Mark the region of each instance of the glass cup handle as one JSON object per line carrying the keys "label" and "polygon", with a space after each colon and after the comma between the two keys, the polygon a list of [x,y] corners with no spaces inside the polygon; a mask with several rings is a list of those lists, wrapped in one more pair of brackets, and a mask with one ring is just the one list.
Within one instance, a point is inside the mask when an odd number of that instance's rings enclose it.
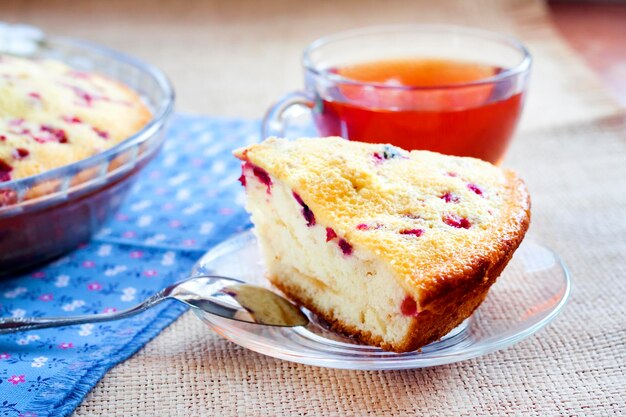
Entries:
{"label": "glass cup handle", "polygon": [[287,110],[293,106],[302,106],[311,109],[314,107],[314,100],[306,93],[302,91],[296,91],[288,94],[274,104],[272,106],[265,115],[262,125],[262,139],[272,136],[284,137],[289,118],[287,112]]}

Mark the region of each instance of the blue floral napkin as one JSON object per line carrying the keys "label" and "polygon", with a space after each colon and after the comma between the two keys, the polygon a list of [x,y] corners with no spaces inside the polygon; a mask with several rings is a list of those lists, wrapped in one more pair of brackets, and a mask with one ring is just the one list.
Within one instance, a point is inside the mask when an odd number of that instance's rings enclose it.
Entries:
{"label": "blue floral napkin", "polygon": [[[98,236],[68,255],[41,269],[22,276],[0,281],[0,313],[1,317],[52,316],[103,313],[128,308],[167,285],[187,276],[196,260],[211,247],[233,234],[250,226],[248,217],[242,209],[243,193],[236,180],[239,175],[239,162],[230,154],[233,148],[258,141],[259,122],[236,119],[218,119],[178,114],[170,127],[168,139],[160,156],[144,170],[119,213]],[[135,317],[121,321],[33,331],[0,336],[0,416],[44,417],[69,415],[108,369],[132,355],[184,311],[183,307],[173,302],[167,302]]]}

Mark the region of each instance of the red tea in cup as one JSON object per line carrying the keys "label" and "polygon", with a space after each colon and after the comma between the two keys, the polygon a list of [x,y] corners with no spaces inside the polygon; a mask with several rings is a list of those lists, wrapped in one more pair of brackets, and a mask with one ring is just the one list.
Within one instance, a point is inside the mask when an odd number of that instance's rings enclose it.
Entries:
{"label": "red tea in cup", "polygon": [[[502,68],[467,62],[436,59],[408,59],[382,60],[335,68],[331,70],[345,78],[364,84],[338,85],[335,97],[318,97],[321,103],[313,113],[321,134],[325,136],[343,136],[357,141],[391,143],[405,149],[425,149],[447,154],[472,156],[496,163],[505,152],[522,109],[522,92],[501,98],[497,81],[472,86],[466,84],[490,78],[502,72]],[[372,84],[394,88],[369,88]],[[405,89],[395,87],[410,87]]]}

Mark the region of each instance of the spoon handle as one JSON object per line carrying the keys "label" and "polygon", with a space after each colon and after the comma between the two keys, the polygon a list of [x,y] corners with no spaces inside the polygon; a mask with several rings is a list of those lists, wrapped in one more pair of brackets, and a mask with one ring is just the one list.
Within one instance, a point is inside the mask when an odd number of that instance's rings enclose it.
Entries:
{"label": "spoon handle", "polygon": [[83,315],[64,317],[44,317],[38,318],[34,317],[16,318],[0,318],[0,334],[5,334],[22,331],[47,328],[72,325],[118,320],[136,315],[157,304],[165,299],[164,290],[148,298],[139,304],[128,309],[113,313],[87,315]]}

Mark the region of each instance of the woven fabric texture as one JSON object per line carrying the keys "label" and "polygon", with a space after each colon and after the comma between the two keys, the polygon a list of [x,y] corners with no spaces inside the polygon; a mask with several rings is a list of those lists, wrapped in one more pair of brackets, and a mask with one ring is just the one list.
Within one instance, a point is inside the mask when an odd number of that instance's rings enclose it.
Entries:
{"label": "woven fabric texture", "polygon": [[[154,416],[318,415],[339,416],[390,415],[461,416],[620,416],[626,411],[626,238],[626,126],[623,109],[614,103],[578,57],[562,41],[551,24],[544,4],[538,0],[418,1],[403,0],[384,2],[365,0],[295,2],[274,0],[265,2],[169,1],[153,5],[146,1],[73,2],[58,0],[35,2],[12,2],[0,6],[4,20],[27,20],[49,31],[96,40],[139,56],[163,68],[175,82],[181,111],[258,118],[279,95],[301,86],[300,52],[306,44],[318,36],[349,28],[386,23],[448,23],[470,25],[511,33],[523,39],[535,56],[526,112],[504,165],[517,169],[527,181],[533,198],[533,219],[530,233],[557,251],[569,266],[573,281],[572,297],[561,315],[542,332],[508,349],[466,362],[426,369],[388,372],[357,372],[316,368],[276,360],[245,350],[212,333],[192,315],[184,315],[131,359],[111,370],[75,412],[76,416],[101,416],[145,415]],[[93,17],[117,23],[106,26],[93,24]]]}

